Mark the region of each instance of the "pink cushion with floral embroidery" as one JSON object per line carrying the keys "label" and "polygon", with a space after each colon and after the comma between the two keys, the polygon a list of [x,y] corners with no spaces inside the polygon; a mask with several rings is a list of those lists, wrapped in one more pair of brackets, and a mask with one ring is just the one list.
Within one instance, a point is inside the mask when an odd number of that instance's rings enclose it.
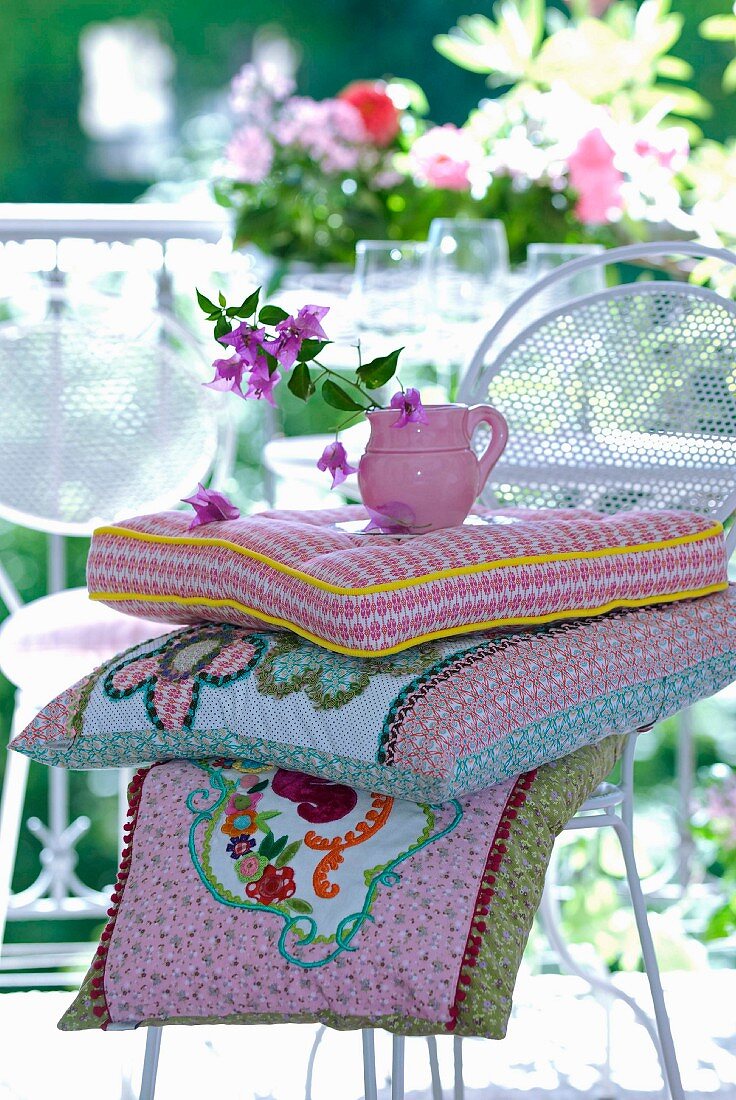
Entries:
{"label": "pink cushion with floral embroidery", "polygon": [[503,1037],[517,971],[541,892],[554,837],[615,762],[623,739],[612,739],[473,796],[433,805],[400,800],[252,761],[170,762],[136,776],[131,784],[131,814],[109,921],[82,989],[60,1024],[63,1030],[158,1023],[322,1022],[335,1028],[380,1027],[406,1034],[452,1033]]}
{"label": "pink cushion with floral embroidery", "polygon": [[333,650],[358,656],[393,653],[426,640],[505,625],[539,623],[561,618],[596,615],[618,607],[639,606],[710,593],[726,587],[726,553],[722,525],[694,513],[635,511],[608,516],[582,511],[483,511],[468,525],[409,537],[361,533],[365,511],[351,508],[311,512],[269,512],[189,529],[190,516],[168,511],[101,528],[94,535],[87,566],[90,596],[130,614],[175,623],[217,620],[262,629],[288,629]]}

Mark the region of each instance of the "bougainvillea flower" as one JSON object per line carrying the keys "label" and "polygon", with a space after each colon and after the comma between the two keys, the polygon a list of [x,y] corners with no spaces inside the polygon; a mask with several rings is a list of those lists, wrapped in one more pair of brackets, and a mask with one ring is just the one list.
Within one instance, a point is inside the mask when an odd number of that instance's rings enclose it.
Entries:
{"label": "bougainvillea flower", "polygon": [[335,488],[347,479],[347,475],[357,472],[357,468],[353,467],[348,463],[346,451],[342,443],[336,441],[326,446],[317,464],[317,468],[323,472],[328,471],[332,474],[333,479],[331,488]]}
{"label": "bougainvillea flower", "polygon": [[366,131],[375,146],[384,147],[390,144],[399,132],[400,126],[400,114],[381,82],[371,81],[354,81],[339,93],[339,98],[355,107],[360,114]]}
{"label": "bougainvillea flower", "polygon": [[408,504],[398,501],[391,501],[382,506],[379,511],[366,506],[369,517],[369,524],[363,529],[365,533],[403,534],[415,526],[416,516],[414,511]]}
{"label": "bougainvillea flower", "polygon": [[303,339],[327,340],[327,336],[320,323],[329,311],[329,307],[308,304],[302,307],[295,318],[290,318],[277,324],[277,330],[281,331],[287,326],[293,331],[300,335]]}
{"label": "bougainvillea flower", "polygon": [[261,358],[261,354],[266,336],[265,329],[255,327],[244,321],[238,325],[229,333],[219,338],[219,343],[233,347],[246,366],[254,368]]}
{"label": "bougainvillea flower", "polygon": [[419,391],[414,388],[409,388],[405,391],[399,391],[391,397],[390,407],[400,411],[400,415],[392,426],[394,428],[400,428],[409,423],[428,423],[426,412],[422,404]]}
{"label": "bougainvillea flower", "polygon": [[280,366],[285,370],[291,369],[296,361],[303,341],[299,335],[284,330],[273,340],[268,340],[264,346],[266,351],[275,357]]}
{"label": "bougainvillea flower", "polygon": [[281,374],[277,371],[270,373],[266,361],[261,359],[249,374],[248,379],[248,387],[244,397],[258,400],[265,399],[272,407],[276,407],[273,390],[281,379]]}
{"label": "bougainvillea flower", "polygon": [[207,489],[199,482],[196,494],[189,498],[182,498],[184,503],[190,504],[195,509],[195,516],[189,526],[189,530],[204,524],[226,520],[237,519],[240,515],[239,509],[223,494],[214,490]]}
{"label": "bougainvillea flower", "polygon": [[289,316],[276,325],[277,336],[275,340],[267,343],[266,348],[277,360],[283,369],[290,369],[295,363],[303,341],[307,339],[326,340],[327,336],[320,323],[330,308],[314,305],[306,305],[301,308],[296,316]]}
{"label": "bougainvillea flower", "polygon": [[215,371],[215,375],[212,381],[202,384],[207,388],[222,392],[232,392],[243,398],[245,397],[241,387],[243,374],[247,366],[236,352],[230,359],[217,359],[212,364]]}

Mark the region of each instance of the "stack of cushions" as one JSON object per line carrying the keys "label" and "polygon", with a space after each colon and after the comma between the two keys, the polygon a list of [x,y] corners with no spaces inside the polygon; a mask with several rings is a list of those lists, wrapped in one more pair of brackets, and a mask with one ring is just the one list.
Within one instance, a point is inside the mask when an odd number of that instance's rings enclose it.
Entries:
{"label": "stack of cushions", "polygon": [[721,525],[689,513],[480,512],[475,525],[413,537],[356,534],[363,511],[348,508],[318,513],[273,512],[188,530],[185,515],[164,513],[101,529],[93,540],[87,572],[91,597],[141,617],[191,625],[126,651],[58,696],[14,741],[12,747],[46,764],[85,768],[148,764],[133,780],[127,840],[107,926],[89,977],[61,1025],[65,1028],[165,1022],[321,1021],[335,1027],[380,1026],[411,1035],[442,1031],[498,1037],[504,1034],[513,985],[555,836],[613,766],[627,732],[666,717],[736,679],[736,594],[727,586],[725,544]]}

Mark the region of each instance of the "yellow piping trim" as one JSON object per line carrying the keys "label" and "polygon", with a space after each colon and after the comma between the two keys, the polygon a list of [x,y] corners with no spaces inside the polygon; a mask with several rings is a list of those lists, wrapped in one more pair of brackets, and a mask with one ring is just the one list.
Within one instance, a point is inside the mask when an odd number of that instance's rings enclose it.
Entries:
{"label": "yellow piping trim", "polygon": [[381,650],[366,650],[342,646],[324,639],[284,619],[271,616],[230,599],[221,599],[138,594],[134,593],[90,593],[90,599],[106,602],[117,602],[131,600],[154,603],[173,603],[185,606],[227,607],[237,610],[271,625],[283,627],[326,649],[347,655],[361,657],[374,657],[394,654],[424,642],[497,627],[512,625],[535,625],[566,618],[600,615],[617,608],[628,607],[634,608],[708,595],[728,588],[728,582],[720,582],[703,588],[633,600],[621,599],[593,608],[554,612],[539,616],[526,616],[488,620],[434,631],[418,636]]}
{"label": "yellow piping trim", "polygon": [[575,551],[523,556],[436,571],[417,577],[359,587],[346,587],[332,584],[259,553],[224,539],[158,535],[115,526],[106,526],[96,529],[93,536],[110,535],[153,543],[194,547],[205,546],[227,549],[265,564],[277,571],[334,594],[352,596],[364,595],[410,587],[436,580],[475,573],[498,568],[566,560],[576,560],[661,549],[705,540],[723,533],[723,525],[719,522],[707,530],[660,541],[582,551]]}

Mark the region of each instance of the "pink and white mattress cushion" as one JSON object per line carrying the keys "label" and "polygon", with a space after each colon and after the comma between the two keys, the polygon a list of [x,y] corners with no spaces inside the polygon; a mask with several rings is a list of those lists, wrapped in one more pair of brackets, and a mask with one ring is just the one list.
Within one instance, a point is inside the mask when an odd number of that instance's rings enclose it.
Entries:
{"label": "pink and white mattress cushion", "polygon": [[179,624],[206,621],[234,623],[256,629],[290,630],[331,650],[358,656],[389,654],[432,639],[503,626],[541,623],[564,618],[598,615],[615,608],[642,606],[712,593],[727,586],[725,539],[721,523],[690,512],[634,511],[607,516],[578,510],[479,511],[475,524],[413,536],[366,535],[352,528],[368,516],[361,507],[309,512],[272,511],[189,529],[190,516],[173,511],[137,518],[95,531],[87,565],[90,596],[129,614]]}

